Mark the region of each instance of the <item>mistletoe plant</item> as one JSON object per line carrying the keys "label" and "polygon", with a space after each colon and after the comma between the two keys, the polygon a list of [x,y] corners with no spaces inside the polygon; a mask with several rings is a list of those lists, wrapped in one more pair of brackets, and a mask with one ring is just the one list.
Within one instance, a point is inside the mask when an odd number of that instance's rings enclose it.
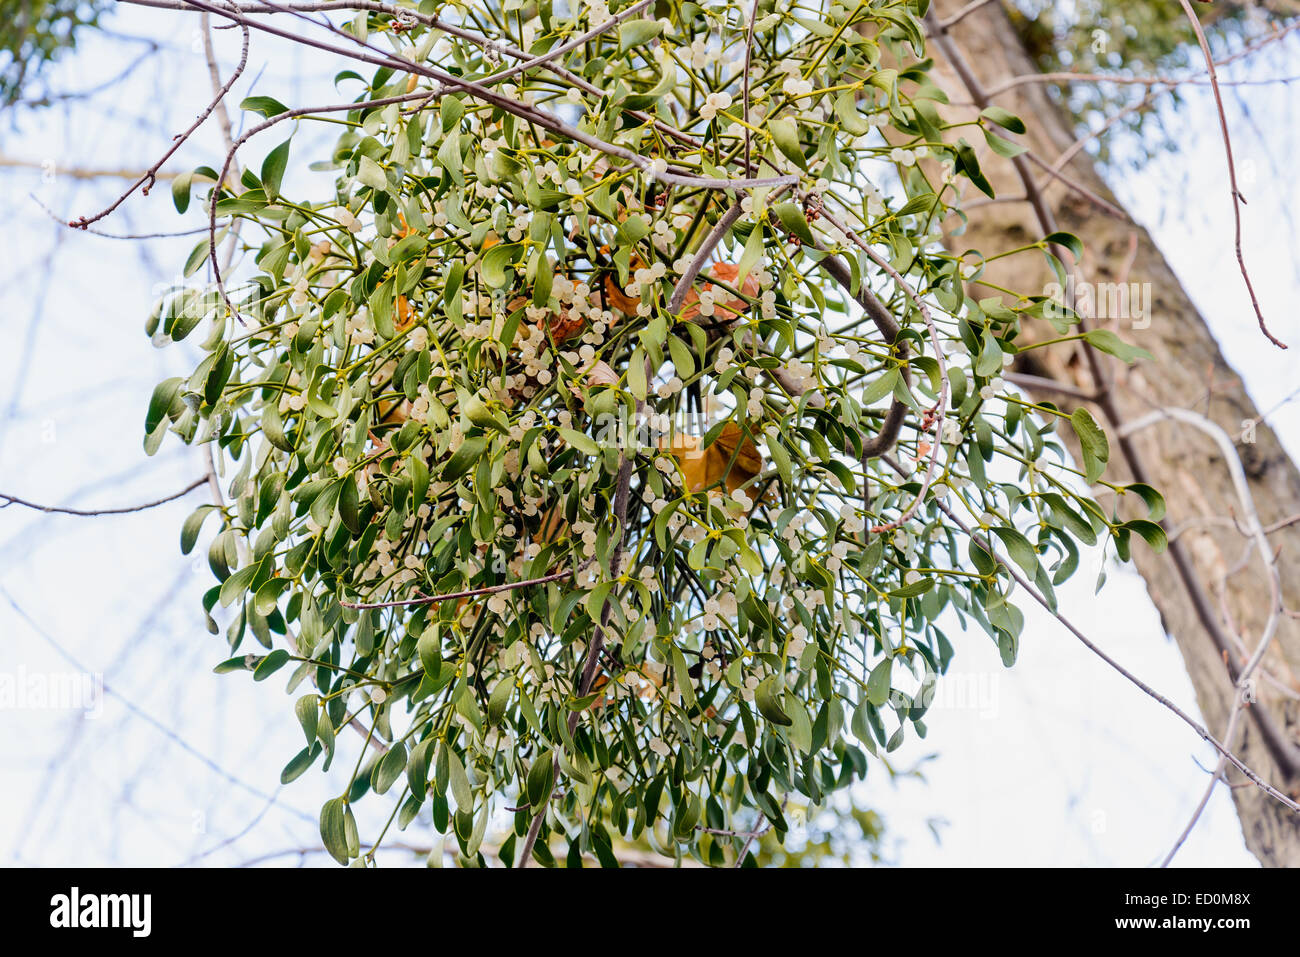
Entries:
{"label": "mistletoe plant", "polygon": [[[1077,568],[1078,546],[1109,537],[1124,558],[1133,532],[1160,546],[1158,525],[1118,519],[1089,496],[1107,461],[1107,438],[1083,409],[1066,418],[1083,445],[1086,475],[1071,467],[1056,436],[1063,413],[1010,391],[1001,378],[1025,316],[1049,318],[1068,339],[1074,314],[1041,296],[973,300],[982,259],[945,253],[938,232],[968,187],[989,190],[968,136],[1007,156],[1021,120],[992,108],[965,129],[948,123],[923,55],[922,2],[603,3],[367,3],[343,28],[271,3],[274,19],[211,6],[212,15],[353,59],[336,84],[357,91],[348,104],[291,109],[266,96],[243,103],[264,118],[234,143],[224,163],[177,179],[177,207],[203,182],[212,232],[193,251],[186,275],[208,268],[214,283],[164,297],[147,326],[158,343],[180,340],[207,319],[206,357],[190,377],[161,383],[148,409],[146,448],[153,453],[168,431],[215,451],[230,501],[202,507],[183,526],[182,548],[192,548],[208,515],[221,522],[207,554],[217,580],[204,605],[228,609],[231,653],[251,634],[267,653],[235,655],[218,670],[250,670],[259,681],[286,667],[307,746],[284,769],[285,781],[358,749],[348,787],[320,813],[323,842],[339,862],[370,862],[382,835],[359,835],[351,806],[371,794],[392,803],[390,826],[424,818],[457,838],[464,863],[482,865],[489,819],[514,813],[508,838],[490,852],[508,863],[549,862],[556,839],[609,865],[625,840],[715,864],[744,863],[757,833],[786,830],[785,803],[817,807],[924,726],[927,705],[955,650],[947,629],[975,625],[1014,663],[1024,621],[1012,595],[1017,568],[1045,597]],[[312,167],[337,171],[332,194],[299,196],[289,177],[291,139],[270,150],[259,172],[236,173],[235,149],[256,134],[324,121],[341,131],[332,154]],[[1057,233],[1017,251],[1058,261],[1075,237]],[[1123,356],[1130,350],[1111,333],[1087,333],[1094,345]],[[1160,515],[1154,490],[1101,484],[1140,495]],[[228,269],[222,246],[252,259]]]}

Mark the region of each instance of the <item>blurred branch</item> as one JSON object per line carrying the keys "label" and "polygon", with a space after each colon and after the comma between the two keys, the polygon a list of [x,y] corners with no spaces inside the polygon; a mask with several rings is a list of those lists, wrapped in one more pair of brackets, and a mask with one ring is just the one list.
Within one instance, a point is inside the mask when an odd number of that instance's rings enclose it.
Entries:
{"label": "blurred branch", "polygon": [[78,180],[90,180],[106,178],[131,179],[141,182],[150,176],[156,180],[172,180],[178,173],[162,172],[156,168],[150,171],[142,172],[138,170],[60,166],[49,160],[32,160],[0,154],[0,168],[30,169],[41,170],[44,174]]}

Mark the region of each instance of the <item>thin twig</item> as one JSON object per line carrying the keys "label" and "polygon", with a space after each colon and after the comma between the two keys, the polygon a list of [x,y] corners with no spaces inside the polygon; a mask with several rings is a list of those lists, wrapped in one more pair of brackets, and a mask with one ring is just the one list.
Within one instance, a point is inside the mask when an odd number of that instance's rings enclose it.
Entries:
{"label": "thin twig", "polygon": [[108,216],[139,188],[143,187],[143,192],[146,196],[159,174],[160,168],[189,138],[205,121],[222,102],[225,96],[245,69],[248,57],[249,41],[249,30],[244,26],[240,60],[231,76],[187,130],[176,136],[170,148],[123,193],[105,209],[91,216],[83,216],[69,223],[73,228],[84,229],[91,224]]}
{"label": "thin twig", "polygon": [[143,511],[179,499],[207,482],[206,475],[195,480],[179,491],[159,499],[134,506],[87,510],[38,504],[6,493],[0,493],[0,498],[5,500],[0,509],[6,508],[10,505],[18,505],[45,513],[65,514],[83,517],[94,517],[108,515],[133,513]]}
{"label": "thin twig", "polygon": [[[1163,695],[1156,691],[1108,655],[1071,622],[1051,606],[1050,602],[1008,561],[998,554],[989,540],[978,534],[949,507],[940,501],[937,506],[959,527],[991,555],[1000,566],[1044,608],[1077,639],[1126,679],[1178,717],[1263,791],[1291,810],[1300,813],[1300,804],[1269,784],[1217,739],[1202,725]],[[899,464],[886,456],[886,461],[901,474],[907,474]]]}
{"label": "thin twig", "polygon": [[[644,172],[649,172],[653,160],[633,150],[610,143],[566,123],[553,114],[492,90],[481,82],[469,80],[455,74],[397,57],[384,54],[350,34],[343,35],[365,49],[353,50],[320,41],[249,18],[234,10],[224,8],[199,0],[184,0],[188,5],[226,17],[236,23],[301,44],[363,62],[432,78],[550,131],[599,151],[626,161]],[[707,189],[735,189],[785,185],[798,182],[800,176],[793,174],[764,178],[744,178],[732,179],[700,176],[671,170],[653,173],[656,178],[672,184]],[[298,13],[285,6],[283,12]]]}
{"label": "thin twig", "polygon": [[1235,255],[1262,333],[1268,340],[1281,349],[1287,349],[1286,345],[1274,336],[1268,329],[1257,299],[1245,262],[1242,247],[1242,224],[1240,207],[1246,201],[1237,184],[1235,165],[1226,116],[1224,109],[1214,62],[1205,34],[1195,13],[1188,0],[1179,0],[1192,26],[1205,59],[1218,115],[1227,162],[1228,173],[1232,197],[1235,228]]}
{"label": "thin twig", "polygon": [[[1278,571],[1275,556],[1269,544],[1243,467],[1230,436],[1213,421],[1191,410],[1176,408],[1160,408],[1124,426],[1122,432],[1126,437],[1165,419],[1172,419],[1197,428],[1214,439],[1228,468],[1243,511],[1249,533],[1254,541],[1268,576],[1271,593],[1269,615],[1256,649],[1236,677],[1233,707],[1223,739],[1227,747],[1232,745],[1243,709],[1249,704],[1252,677],[1271,644],[1280,620],[1282,606]],[[1196,825],[1217,782],[1226,769],[1227,757],[1221,757],[1202,798],[1185,828],[1162,862],[1162,867],[1167,867]]]}
{"label": "thin twig", "polygon": [[446,601],[479,597],[569,578],[575,573],[571,570],[567,569],[536,578],[467,590],[434,596],[425,596],[421,595],[411,599],[395,601],[370,603],[339,602],[340,606],[355,609],[373,609],[442,603]]}

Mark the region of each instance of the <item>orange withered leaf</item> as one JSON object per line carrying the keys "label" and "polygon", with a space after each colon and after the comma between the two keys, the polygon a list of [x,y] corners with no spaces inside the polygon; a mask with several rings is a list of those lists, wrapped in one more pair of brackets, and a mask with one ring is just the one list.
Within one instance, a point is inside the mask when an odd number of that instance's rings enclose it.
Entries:
{"label": "orange withered leaf", "polygon": [[660,445],[679,462],[686,488],[692,492],[701,491],[723,480],[728,492],[735,491],[759,473],[763,466],[762,456],[752,439],[735,422],[727,422],[713,443],[706,449],[702,449],[700,436],[678,435]]}
{"label": "orange withered leaf", "polygon": [[[708,281],[702,283],[702,290],[712,292],[714,296],[714,312],[710,319],[716,322],[731,322],[743,315],[750,308],[747,301]],[[708,271],[709,275],[733,288],[738,288],[741,293],[750,298],[756,298],[760,292],[759,285],[752,272],[746,276],[743,283],[738,285],[739,266],[731,263],[715,263]],[[692,321],[700,317],[700,295],[695,287],[686,294],[681,318]]]}

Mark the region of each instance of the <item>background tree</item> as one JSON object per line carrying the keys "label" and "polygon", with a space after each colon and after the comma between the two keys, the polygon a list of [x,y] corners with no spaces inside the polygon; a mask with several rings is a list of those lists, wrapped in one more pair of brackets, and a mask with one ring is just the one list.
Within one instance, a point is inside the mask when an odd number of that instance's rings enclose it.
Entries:
{"label": "background tree", "polygon": [[[520,805],[516,838],[564,829],[569,853],[605,857],[620,834],[727,864],[783,832],[783,809],[861,774],[853,737],[838,735],[849,701],[857,743],[895,748],[908,721],[921,733],[929,688],[951,651],[934,618],[946,606],[974,614],[1014,660],[1019,614],[1003,593],[1008,576],[1030,575],[1045,600],[1074,567],[1074,541],[1109,535],[1125,556],[1134,530],[1160,548],[1160,496],[1140,482],[1143,513],[1110,514],[1050,459],[1057,407],[1003,392],[1002,363],[1031,356],[1020,325],[1041,318],[1057,327],[1042,351],[1090,342],[1128,358],[1137,355],[1108,329],[1076,330],[1074,311],[1042,296],[978,299],[1006,258],[936,248],[933,226],[956,208],[962,180],[984,190],[1022,122],[1002,109],[956,120],[916,59],[922,10],[696,10],[661,9],[675,34],[598,9],[558,27],[526,10],[474,9],[455,23],[379,7],[309,41],[366,64],[360,101],[291,111],[269,96],[244,103],[268,119],[229,143],[225,161],[177,178],[176,205],[186,207],[194,183],[223,185],[203,196],[213,233],[196,247],[186,271],[212,268],[217,286],[167,297],[149,325],[158,342],[184,338],[202,318],[216,319],[199,372],[159,387],[147,421],[151,451],[169,427],[191,440],[215,437],[237,468],[210,561],[224,583],[208,596],[239,609],[228,635],[236,646],[249,630],[276,651],[227,663],[265,677],[292,657],[319,691],[298,704],[309,746],[286,770],[286,780],[333,747],[331,729],[364,717],[373,754],[321,816],[325,841],[342,860],[362,850],[350,809],[369,790],[386,791],[405,767],[417,793],[401,806],[399,824],[417,813],[430,762],[433,816],[476,862],[491,794],[558,790],[549,820]],[[328,164],[342,171],[331,199],[288,198],[289,145],[274,148],[257,174],[239,169],[235,148],[262,130],[324,113],[351,125]],[[1111,446],[1082,409],[1065,428],[1087,478],[1098,478]],[[1015,253],[1052,251],[1059,281],[1081,244],[1041,220]],[[295,14],[272,4],[241,12],[198,4],[208,17],[260,31]],[[665,757],[661,773],[616,788],[636,752]],[[524,484],[525,506],[506,505],[494,469]],[[468,515],[419,514],[417,488],[431,505],[460,501]],[[622,720],[631,748],[600,739],[601,722]],[[492,99],[506,60],[531,71]],[[647,809],[668,789],[671,821],[657,830]],[[702,438],[676,428],[695,409],[705,414]],[[649,689],[649,707],[618,691],[618,679]],[[394,704],[432,696],[408,725]],[[783,667],[782,652],[811,638],[812,653]],[[957,138],[977,123],[991,155]],[[605,779],[583,795],[580,784],[593,760]],[[532,645],[538,664],[510,661],[509,648]],[[703,539],[673,524],[683,514],[708,527]],[[204,114],[222,119],[229,76]],[[1045,573],[1036,554],[1053,546],[1061,559]],[[209,509],[199,510],[183,534],[192,544]],[[443,517],[450,546],[426,544]],[[982,528],[950,511],[952,493]],[[584,92],[601,109],[581,119]],[[428,56],[449,25],[454,41]],[[542,469],[529,458],[550,438]],[[493,852],[516,858],[514,837]],[[848,645],[865,626],[868,646]]]}
{"label": "background tree", "polygon": [[84,0],[12,0],[4,4],[4,16],[0,24],[0,101],[7,105],[18,99],[26,86],[36,79],[44,65],[75,45],[78,30],[97,23],[103,4]]}
{"label": "background tree", "polygon": [[[1127,475],[1162,488],[1171,506],[1164,523],[1173,540],[1166,557],[1140,552],[1134,557],[1168,630],[1177,641],[1211,727],[1222,728],[1246,706],[1251,719],[1233,721],[1242,738],[1235,745],[1251,764],[1294,795],[1300,768],[1295,709],[1300,638],[1290,606],[1284,563],[1300,544],[1293,518],[1300,509],[1300,476],[1149,235],[1122,211],[1083,146],[1091,141],[1057,104],[1089,102],[1076,91],[1090,86],[1053,73],[1063,92],[1036,71],[1031,55],[1040,26],[1026,23],[1028,46],[1017,43],[1017,20],[996,3],[982,5],[947,28],[933,49],[941,59],[938,81],[955,101],[993,102],[1035,119],[1020,142],[1027,151],[1015,162],[989,166],[988,174],[999,196],[1028,199],[973,208],[961,236],[950,234],[950,248],[999,249],[1011,238],[1058,225],[1084,237],[1085,255],[1075,278],[1100,290],[1088,321],[1124,330],[1154,357],[1127,370],[1112,370],[1106,358],[1064,342],[1024,354],[1014,367],[1031,393],[1072,403],[1090,399],[1101,420],[1118,435],[1116,463]],[[1180,73],[1148,75],[1146,69],[1173,69],[1179,60],[1198,83],[1208,79],[1187,49],[1197,41],[1184,18],[1150,31],[1117,29],[1115,20],[1075,21],[1074,34],[1087,36],[1094,22],[1127,57],[1103,60],[1144,94],[1130,101],[1127,116],[1151,106],[1153,91],[1179,86]],[[1296,814],[1257,797],[1252,787],[1232,789],[1248,847],[1266,864],[1293,865],[1300,861]],[[1282,38],[1295,25],[1270,25],[1263,6],[1238,6],[1216,34],[1215,59],[1238,59]],[[1005,289],[1041,288],[1054,277],[1028,260],[991,262],[983,281]],[[1258,561],[1234,460],[1240,457],[1243,480],[1270,543]],[[1110,292],[1150,284],[1151,315],[1115,308]],[[1150,413],[1163,409],[1199,409],[1218,428],[1166,418],[1156,427]],[[961,14],[961,5],[940,3],[931,14],[931,26]],[[1070,46],[1088,69],[1089,43]],[[1239,189],[1225,166],[1224,193],[1231,196]],[[1266,650],[1258,675],[1251,666],[1257,647]],[[1126,8],[1109,16],[1142,17],[1141,8]],[[1242,285],[1242,308],[1249,309],[1255,294]],[[1224,21],[1223,10],[1205,7],[1207,19]],[[1029,334],[1041,338],[1052,330],[1036,329]],[[1233,261],[1225,240],[1222,260]]]}

